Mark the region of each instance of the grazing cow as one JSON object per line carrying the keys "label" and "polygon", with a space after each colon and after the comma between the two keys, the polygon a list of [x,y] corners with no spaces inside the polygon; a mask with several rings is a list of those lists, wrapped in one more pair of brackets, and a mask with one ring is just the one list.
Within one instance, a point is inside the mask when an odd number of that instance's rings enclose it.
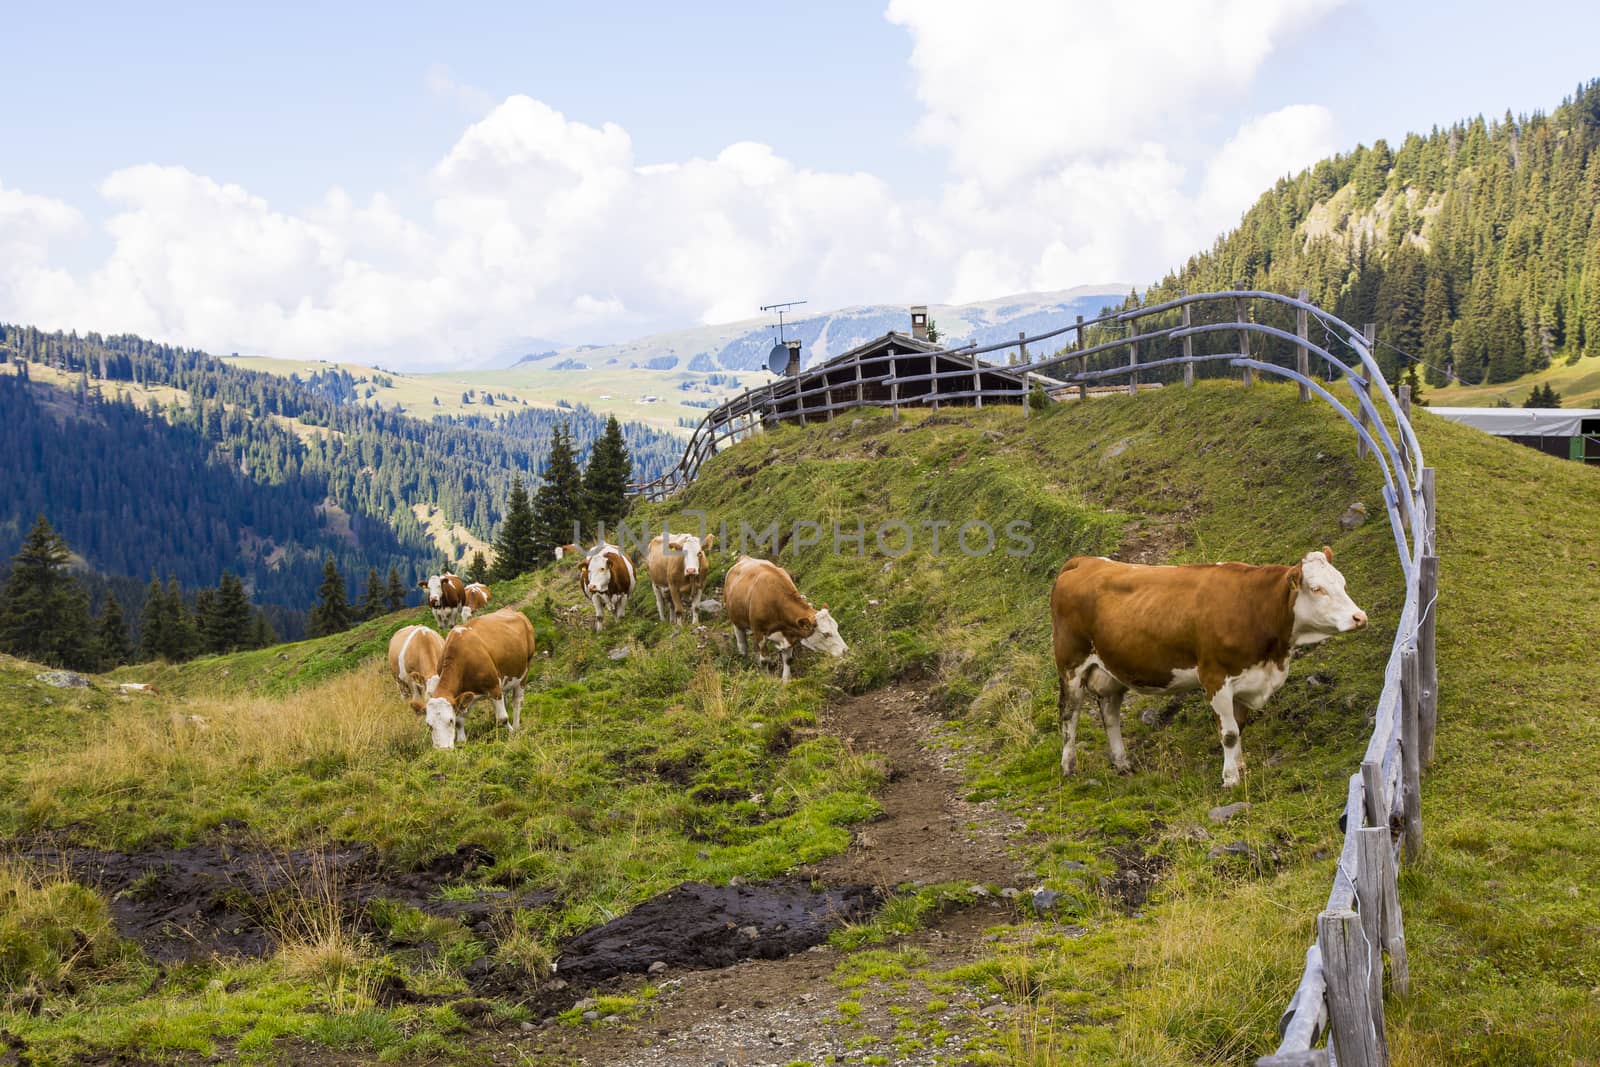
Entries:
{"label": "grazing cow", "polygon": [[504,609],[474,618],[452,629],[444,642],[436,673],[428,679],[425,698],[413,698],[412,707],[423,714],[435,748],[449,749],[465,739],[464,716],[473,703],[485,697],[493,701],[497,724],[506,724],[511,732],[519,727],[527,672],[534,653],[535,637],[531,622],[519,611]]}
{"label": "grazing cow", "polygon": [[617,546],[608,543],[595,546],[580,566],[579,577],[584,594],[593,604],[595,612],[594,628],[597,633],[601,628],[605,611],[609,610],[617,620],[623,618],[634,585],[635,575],[633,563]]}
{"label": "grazing cow", "polygon": [[441,575],[433,575],[418,583],[418,587],[426,591],[428,605],[432,610],[437,626],[443,631],[459,622],[465,599],[465,585],[460,577],[447,572]]}
{"label": "grazing cow", "polygon": [[388,649],[389,672],[394,676],[403,697],[409,701],[415,701],[425,696],[427,680],[437,673],[438,662],[445,640],[431,628],[420,624],[400,628],[392,637]]}
{"label": "grazing cow", "polygon": [[1073,557],[1062,566],[1050,595],[1053,642],[1060,689],[1058,704],[1063,738],[1062,771],[1070,776],[1076,768],[1075,742],[1080,702],[1086,692],[1096,697],[1116,770],[1130,770],[1120,731],[1120,704],[1128,689],[1149,695],[1203,689],[1214,711],[1223,750],[1223,786],[1237,786],[1244,768],[1236,707],[1257,711],[1286,680],[1291,649],[1366,626],[1367,616],[1346,593],[1344,576],[1332,565],[1332,550],[1324,546],[1292,566],[1221,563],[1213,565],[1153,566],[1128,564],[1099,557]]}
{"label": "grazing cow", "polygon": [[677,624],[682,624],[686,606],[692,624],[699,624],[699,603],[703,593],[707,571],[706,552],[714,551],[715,537],[710,535],[703,539],[687,534],[664,539],[664,535],[658,535],[649,543],[646,561],[659,618]]}
{"label": "grazing cow", "polygon": [[472,583],[464,587],[463,596],[462,619],[464,621],[483,611],[487,606],[491,598],[491,593],[489,587],[482,583]]}
{"label": "grazing cow", "polygon": [[749,655],[752,649],[758,662],[765,662],[761,645],[769,639],[780,651],[783,683],[790,680],[790,664],[796,644],[838,657],[849,651],[827,606],[814,609],[806,598],[800,594],[788,572],[769,561],[742,556],[729,570],[724,580],[724,606],[732,623],[739,653]]}
{"label": "grazing cow", "polygon": [[558,562],[568,554],[579,554],[582,550],[576,544],[565,544],[557,547],[553,550],[554,557]]}

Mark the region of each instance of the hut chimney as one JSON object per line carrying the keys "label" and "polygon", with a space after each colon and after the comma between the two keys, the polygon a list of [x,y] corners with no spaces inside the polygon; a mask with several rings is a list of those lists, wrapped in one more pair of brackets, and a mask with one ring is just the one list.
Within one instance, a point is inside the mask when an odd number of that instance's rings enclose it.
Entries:
{"label": "hut chimney", "polygon": [[802,345],[801,340],[785,340],[784,345],[788,351],[788,361],[784,373],[786,377],[796,377],[800,372],[800,353]]}
{"label": "hut chimney", "polygon": [[910,307],[911,323],[911,334],[913,338],[924,341],[928,341],[928,315],[926,306],[919,305]]}

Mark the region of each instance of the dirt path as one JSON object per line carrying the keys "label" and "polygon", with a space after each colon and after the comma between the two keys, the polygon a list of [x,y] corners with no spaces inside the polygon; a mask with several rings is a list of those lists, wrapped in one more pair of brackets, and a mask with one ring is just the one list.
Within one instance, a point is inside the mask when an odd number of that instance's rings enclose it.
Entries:
{"label": "dirt path", "polygon": [[[720,970],[669,972],[656,982],[658,994],[642,1017],[581,1027],[549,1025],[529,1035],[507,1035],[508,1053],[534,1063],[619,1067],[684,1067],[780,1065],[834,1056],[841,1063],[878,1055],[898,1064],[949,1063],[959,1051],[957,1035],[978,1027],[1007,1026],[1004,1004],[965,993],[934,1004],[913,1004],[900,1013],[879,997],[860,998],[836,984],[833,973],[845,955],[824,944],[781,960],[748,960]],[[819,726],[857,749],[883,756],[889,781],[878,798],[884,814],[856,828],[849,851],[799,872],[831,885],[871,883],[886,890],[909,881],[925,884],[948,881],[1004,887],[1022,885],[1026,879],[1007,849],[1020,827],[1014,818],[988,805],[965,801],[962,784],[937,742],[938,717],[928,709],[928,686],[909,682],[843,701],[826,712]],[[1016,920],[1011,904],[990,898],[886,947],[937,973],[978,957],[986,927]],[[922,1030],[908,1030],[905,1019],[912,1017]]]}

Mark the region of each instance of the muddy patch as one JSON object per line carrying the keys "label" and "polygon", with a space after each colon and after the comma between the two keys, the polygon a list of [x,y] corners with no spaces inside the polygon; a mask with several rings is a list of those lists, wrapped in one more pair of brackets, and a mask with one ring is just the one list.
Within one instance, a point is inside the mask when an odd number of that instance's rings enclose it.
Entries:
{"label": "muddy patch", "polygon": [[334,908],[351,925],[361,926],[367,905],[378,897],[398,901],[432,915],[455,918],[476,928],[485,926],[497,914],[515,907],[534,907],[551,902],[553,894],[497,892],[466,901],[436,900],[440,889],[493,862],[493,857],[480,848],[465,846],[416,870],[388,870],[370,846],[349,844],[285,851],[223,841],[131,853],[49,843],[7,850],[46,870],[59,870],[106,895],[118,934],[139,944],[150,958],[165,963],[222,955],[261,957],[273,951],[281,932],[302,920],[307,908]]}
{"label": "muddy patch", "polygon": [[1128,845],[1114,846],[1105,850],[1103,856],[1116,867],[1115,874],[1100,879],[1100,887],[1112,902],[1126,912],[1131,912],[1144,906],[1154,888],[1170,865],[1170,858],[1158,852],[1147,852],[1136,842]]}
{"label": "muddy patch", "polygon": [[558,963],[558,975],[567,982],[590,985],[623,974],[647,972],[652,963],[661,962],[673,968],[695,969],[724,968],[744,959],[779,959],[821,943],[839,925],[868,918],[881,902],[872,887],[859,885],[814,890],[808,881],[794,880],[724,886],[688,882],[648,901],[615,920],[577,935],[566,943]]}

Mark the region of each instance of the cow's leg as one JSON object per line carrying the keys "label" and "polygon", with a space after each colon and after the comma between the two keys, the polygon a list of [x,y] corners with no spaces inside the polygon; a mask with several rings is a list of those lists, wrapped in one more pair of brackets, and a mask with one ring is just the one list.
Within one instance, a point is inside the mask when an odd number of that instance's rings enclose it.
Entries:
{"label": "cow's leg", "polygon": [[781,676],[781,682],[786,684],[790,682],[791,678],[791,662],[794,650],[792,645],[785,644],[780,651],[780,656],[782,669]]}
{"label": "cow's leg", "polygon": [[749,649],[746,639],[746,632],[735,624],[733,630],[736,648],[739,654],[743,656],[749,656]]}
{"label": "cow's leg", "polygon": [[1076,734],[1082,703],[1078,695],[1069,685],[1065,677],[1058,675],[1059,690],[1058,699],[1058,716],[1062,738],[1061,770],[1064,776],[1072,776],[1076,769]]}
{"label": "cow's leg", "polygon": [[667,619],[663,594],[663,587],[652,583],[652,588],[659,620],[665,622]]}
{"label": "cow's leg", "polygon": [[1209,692],[1211,704],[1217,721],[1223,752],[1223,785],[1228,788],[1237,787],[1245,770],[1238,724],[1234,711],[1233,691],[1231,681],[1224,679],[1220,686]]}
{"label": "cow's leg", "polygon": [[613,599],[613,613],[615,618],[619,620],[624,618],[628,604],[628,596],[625,594],[618,594]]}
{"label": "cow's leg", "polygon": [[1120,708],[1126,691],[1119,688],[1111,693],[1099,695],[1099,704],[1113,764],[1117,772],[1126,774],[1132,769],[1126,753],[1121,733]]}
{"label": "cow's leg", "polygon": [[594,610],[594,619],[593,626],[594,632],[599,633],[602,627],[604,610],[602,596],[597,593],[591,595],[591,600]]}
{"label": "cow's leg", "polygon": [[525,698],[526,682],[525,678],[517,680],[516,685],[514,702],[512,708],[512,716],[511,729],[514,731],[520,728],[520,718]]}
{"label": "cow's leg", "polygon": [[672,621],[674,625],[681,625],[684,617],[683,599],[678,586],[674,584],[668,587],[671,605]]}

